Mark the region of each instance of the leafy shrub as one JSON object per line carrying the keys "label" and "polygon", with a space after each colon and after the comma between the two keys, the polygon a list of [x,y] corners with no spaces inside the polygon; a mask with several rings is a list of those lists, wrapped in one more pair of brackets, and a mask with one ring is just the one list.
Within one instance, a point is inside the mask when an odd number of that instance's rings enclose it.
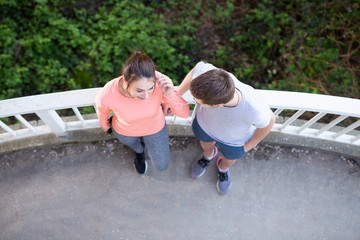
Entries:
{"label": "leafy shrub", "polygon": [[272,82],[269,87],[273,89],[300,91],[337,95],[359,98],[360,94],[359,89],[359,51],[358,50],[360,45],[359,32],[355,29],[360,27],[359,18],[359,5],[350,1],[333,1],[324,3],[301,1],[298,6],[291,6],[297,8],[300,13],[293,14],[293,19],[300,18],[293,27],[294,32],[287,44],[284,48],[282,57],[286,64],[284,67],[283,78]]}
{"label": "leafy shrub", "polygon": [[[143,3],[134,1],[106,1],[93,12],[82,8],[76,8],[76,1],[54,1],[38,0],[32,2],[22,1],[2,3],[1,14],[8,16],[3,18],[0,26],[1,34],[0,44],[2,51],[0,56],[1,92],[1,98],[9,98],[42,93],[101,86],[106,82],[121,74],[121,67],[132,51],[137,48],[142,49],[151,57],[158,66],[159,70],[164,72],[174,79],[177,85],[178,69],[188,70],[188,58],[177,51],[173,46],[181,42],[184,49],[188,37],[182,36],[170,44],[168,40],[168,25],[161,19],[163,15],[155,13],[152,7],[146,7]],[[172,26],[170,31],[176,31],[176,27]]]}
{"label": "leafy shrub", "polygon": [[179,84],[189,70],[200,60],[208,61],[235,74],[240,80],[258,88],[264,88],[329,94],[359,98],[360,21],[359,1],[348,0],[340,1],[333,0],[321,2],[311,0],[287,1],[263,0],[256,1],[214,0],[203,1],[177,0],[159,1],[99,0],[56,0],[52,1],[44,0],[2,0],[0,6],[0,99],[10,98],[35,94],[103,86],[106,82],[120,74],[122,66],[126,59],[135,48],[143,49],[154,61],[160,70],[170,76],[175,84]]}

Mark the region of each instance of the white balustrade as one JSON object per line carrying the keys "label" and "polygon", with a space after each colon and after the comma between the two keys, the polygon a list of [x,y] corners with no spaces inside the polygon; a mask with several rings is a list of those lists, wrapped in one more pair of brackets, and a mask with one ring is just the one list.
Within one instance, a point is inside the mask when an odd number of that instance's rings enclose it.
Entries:
{"label": "white balustrade", "polygon": [[[348,98],[324,95],[292,92],[264,90],[256,90],[264,99],[274,111],[277,118],[276,122],[272,129],[275,132],[299,136],[314,138],[360,146],[360,132],[358,129],[360,126],[360,100]],[[56,93],[31,96],[0,101],[0,126],[2,130],[0,133],[0,143],[46,134],[53,133],[59,136],[66,136],[68,132],[76,130],[87,129],[100,128],[100,124],[94,113],[92,118],[84,117],[78,109],[82,107],[90,107],[94,108],[94,99],[100,88],[92,88]],[[165,116],[168,124],[190,125],[194,115],[192,115],[187,118],[182,118],[174,116]],[[31,123],[22,116],[26,114],[36,114],[42,122],[37,124]],[[19,124],[11,125],[5,123],[5,119],[9,117],[14,117],[20,122],[23,127],[19,129]],[[59,115],[59,110],[71,110],[74,114],[74,118],[69,118]],[[195,103],[189,91],[183,96],[190,105]],[[300,117],[307,113],[317,114],[306,121]],[[325,119],[326,115],[333,115],[337,116],[335,120],[330,121]],[[352,118],[348,124],[344,123],[344,119]],[[289,116],[285,115],[293,112],[295,113]],[[337,125],[342,122],[341,126]]]}

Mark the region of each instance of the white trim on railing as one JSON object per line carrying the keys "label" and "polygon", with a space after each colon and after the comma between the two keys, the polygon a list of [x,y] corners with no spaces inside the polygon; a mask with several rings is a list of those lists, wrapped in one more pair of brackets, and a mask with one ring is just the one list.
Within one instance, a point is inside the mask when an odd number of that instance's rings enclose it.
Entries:
{"label": "white trim on railing", "polygon": [[[274,111],[277,120],[271,131],[280,133],[326,140],[358,146],[360,146],[360,132],[355,130],[360,126],[360,100],[348,98],[324,95],[292,92],[264,90],[256,90],[264,99]],[[4,130],[0,135],[0,143],[30,137],[37,136],[50,133],[54,133],[59,136],[66,136],[68,132],[76,130],[86,129],[101,128],[97,118],[85,119],[79,110],[82,107],[94,107],[94,100],[96,95],[101,88],[91,88],[64,92],[31,96],[0,101],[0,126]],[[190,125],[194,115],[187,118],[182,118],[174,116],[166,116],[166,119],[169,124]],[[20,129],[16,129],[13,125],[9,126],[1,120],[8,117],[15,117],[24,127]],[[57,110],[71,109],[74,113],[74,118],[71,120],[66,120],[57,113]],[[22,115],[27,114],[35,114],[40,118],[43,123],[39,125],[28,122]],[[317,114],[310,119],[303,121],[299,126],[299,119],[307,112],[311,112]],[[328,114],[337,115],[336,119],[330,122],[323,121],[320,125],[319,120],[323,119]],[[195,103],[189,91],[183,97],[190,105]],[[295,111],[292,116],[288,116],[281,121],[281,115],[288,110]],[[352,118],[352,122],[347,125],[339,127],[338,124],[348,118]]]}

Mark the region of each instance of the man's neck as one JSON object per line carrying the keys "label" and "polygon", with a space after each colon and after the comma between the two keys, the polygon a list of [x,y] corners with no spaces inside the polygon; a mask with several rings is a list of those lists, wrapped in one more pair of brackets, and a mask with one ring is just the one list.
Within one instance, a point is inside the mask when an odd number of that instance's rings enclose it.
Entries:
{"label": "man's neck", "polygon": [[236,89],[235,89],[233,98],[227,103],[222,106],[227,107],[235,107],[239,105],[241,103],[242,99],[242,95],[240,91]]}

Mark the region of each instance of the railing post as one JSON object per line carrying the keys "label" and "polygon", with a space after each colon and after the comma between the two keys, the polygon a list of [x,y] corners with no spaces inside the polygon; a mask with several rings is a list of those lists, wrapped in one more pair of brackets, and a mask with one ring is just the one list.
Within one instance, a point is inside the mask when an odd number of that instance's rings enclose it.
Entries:
{"label": "railing post", "polygon": [[14,136],[16,136],[17,135],[15,131],[14,131],[4,123],[0,120],[0,127],[2,128],[9,133]]}
{"label": "railing post", "polygon": [[74,107],[72,108],[77,117],[80,121],[82,124],[82,126],[86,126],[86,123],[80,112],[77,107]]}
{"label": "railing post", "polygon": [[[5,131],[0,131],[0,143],[6,141],[10,141],[43,134],[54,133],[58,136],[63,136],[70,132],[77,130],[97,128],[100,126],[99,120],[91,116],[87,116],[86,121],[79,110],[80,107],[85,107],[92,106],[96,109],[94,101],[96,95],[102,88],[95,88],[93,89],[74,90],[66,92],[38,95],[0,101],[0,121],[0,128]],[[271,109],[276,109],[274,114],[279,117],[283,111],[291,110],[297,112],[283,122],[278,121],[271,130],[287,134],[308,137],[360,146],[360,137],[359,133],[360,119],[360,100],[340,97],[300,93],[263,90],[256,90],[262,94]],[[189,125],[195,116],[197,104],[192,112],[191,116],[185,119],[173,116],[166,116],[166,122],[182,125]],[[27,129],[15,126],[13,129],[8,126],[1,119],[9,117],[16,117]],[[41,124],[33,126],[25,119],[22,116],[26,114],[33,114],[37,114],[45,125]],[[299,119],[304,112],[319,113],[309,120],[304,119],[305,123],[301,126],[297,124],[292,125],[293,122]],[[79,121],[75,120],[72,115],[71,118],[61,118],[57,111],[62,109],[72,109]],[[350,125],[346,122],[341,128],[337,128],[332,131],[328,130],[349,117],[357,120]],[[329,123],[326,118],[322,123],[317,121],[328,113],[339,117]],[[196,104],[190,92],[188,90],[183,96],[186,101],[190,104]],[[310,127],[315,123],[319,123],[314,127]]]}
{"label": "railing post", "polygon": [[16,114],[15,117],[25,126],[30,130],[35,133],[36,131],[34,127],[20,115],[18,114]]}
{"label": "railing post", "polygon": [[65,135],[66,127],[64,122],[56,112],[55,110],[48,110],[44,111],[39,111],[35,112],[39,117],[42,121],[44,121],[46,125],[48,125],[53,132],[58,136],[62,136]]}

